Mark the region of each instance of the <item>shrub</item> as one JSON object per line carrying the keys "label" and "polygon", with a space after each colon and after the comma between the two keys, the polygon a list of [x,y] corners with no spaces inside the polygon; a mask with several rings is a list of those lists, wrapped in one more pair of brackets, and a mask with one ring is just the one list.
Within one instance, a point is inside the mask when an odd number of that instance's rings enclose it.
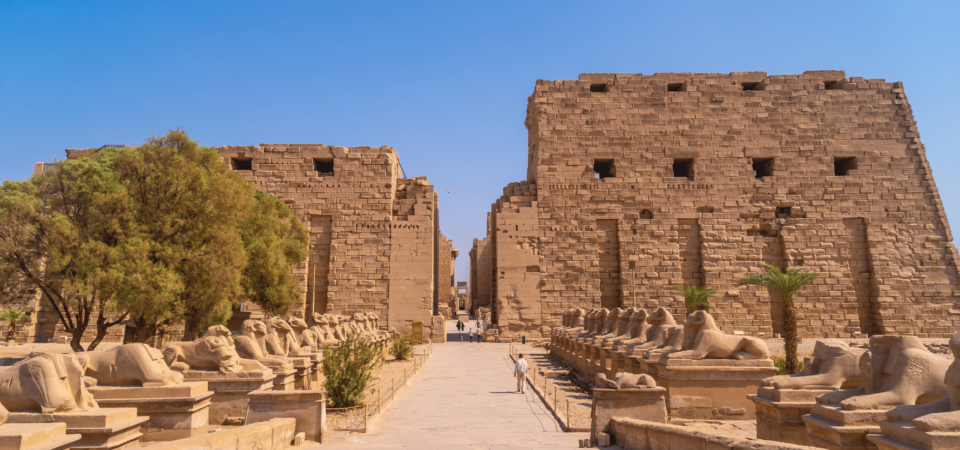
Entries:
{"label": "shrub", "polygon": [[324,346],[322,367],[325,378],[325,388],[332,407],[336,408],[351,407],[362,404],[367,386],[373,379],[373,370],[379,367],[382,363],[382,346],[365,340],[355,331],[335,347]]}
{"label": "shrub", "polygon": [[29,319],[25,309],[20,309],[15,308],[4,310],[0,313],[0,320],[4,320],[9,321],[9,326],[6,340],[16,340],[16,335],[19,329],[19,323],[24,322]]}
{"label": "shrub", "polygon": [[388,352],[397,360],[407,360],[412,356],[413,350],[413,345],[408,334],[403,335],[393,339]]}
{"label": "shrub", "polygon": [[[778,370],[777,375],[787,375],[788,373],[786,367],[786,357],[777,355],[772,355],[771,358]],[[798,372],[804,370],[804,365],[801,359],[798,363]]]}

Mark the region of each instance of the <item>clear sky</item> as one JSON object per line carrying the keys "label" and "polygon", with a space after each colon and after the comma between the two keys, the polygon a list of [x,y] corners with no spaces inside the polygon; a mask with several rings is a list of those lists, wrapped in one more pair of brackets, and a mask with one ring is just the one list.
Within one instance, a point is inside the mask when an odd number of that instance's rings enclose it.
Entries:
{"label": "clear sky", "polygon": [[391,146],[397,149],[407,176],[428,176],[440,193],[441,228],[460,251],[456,279],[467,281],[471,239],[484,237],[486,214],[506,184],[526,178],[527,135],[523,124],[527,99],[537,79],[576,79],[580,72],[643,73],[765,71],[769,74],[797,74],[807,70],[845,70],[848,76],[904,81],[949,218],[960,218],[959,141],[951,134],[960,129],[960,82],[960,2],[823,2],[619,2],[585,1],[299,2],[189,1],[57,2],[0,0],[0,179],[26,179],[35,162],[65,157],[62,149],[136,143],[180,126],[203,145],[255,145],[261,143],[320,143],[344,146]]}

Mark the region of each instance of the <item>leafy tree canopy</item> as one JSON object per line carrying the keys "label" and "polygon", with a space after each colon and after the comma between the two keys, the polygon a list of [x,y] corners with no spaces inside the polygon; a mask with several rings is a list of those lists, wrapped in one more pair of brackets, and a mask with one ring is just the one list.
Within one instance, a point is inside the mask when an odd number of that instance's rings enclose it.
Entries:
{"label": "leafy tree canopy", "polygon": [[291,272],[291,267],[305,261],[308,241],[308,233],[302,224],[279,198],[257,190],[254,196],[254,205],[240,227],[240,231],[248,262],[243,272],[241,283],[244,298],[248,299],[261,307],[267,313],[273,315],[285,315],[300,299],[299,281]]}

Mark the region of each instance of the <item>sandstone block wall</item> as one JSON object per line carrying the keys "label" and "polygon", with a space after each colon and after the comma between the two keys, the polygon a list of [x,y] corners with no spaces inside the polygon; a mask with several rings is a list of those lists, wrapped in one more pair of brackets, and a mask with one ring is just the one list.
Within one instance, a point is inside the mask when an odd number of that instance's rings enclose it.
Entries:
{"label": "sandstone block wall", "polygon": [[[487,237],[470,252],[477,282],[492,278],[494,287],[488,294],[476,289],[477,303],[492,302],[501,331],[534,334],[561,323],[561,312],[569,307],[666,306],[678,315],[687,312],[681,298],[672,288],[680,283],[713,286],[723,298],[713,299],[720,327],[768,337],[782,330],[782,300],[757,287],[736,287],[738,279],[761,271],[765,262],[821,272],[822,276],[796,299],[802,336],[849,337],[867,334],[913,334],[924,337],[946,337],[959,326],[957,253],[902,83],[846,76],[843,71],[813,71],[798,75],[770,76],[761,72],[721,74],[582,74],[578,80],[538,81],[528,104],[526,123],[529,131],[528,181],[511,184],[493,207]],[[493,248],[492,267],[484,267],[481,256],[484,240]]]}

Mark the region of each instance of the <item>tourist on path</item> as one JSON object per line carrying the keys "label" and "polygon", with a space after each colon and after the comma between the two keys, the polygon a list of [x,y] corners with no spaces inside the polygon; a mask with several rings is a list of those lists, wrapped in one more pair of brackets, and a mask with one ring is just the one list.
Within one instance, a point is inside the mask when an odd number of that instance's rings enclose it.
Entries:
{"label": "tourist on path", "polygon": [[469,332],[469,339],[472,344],[474,337],[474,331],[472,328]]}
{"label": "tourist on path", "polygon": [[515,366],[514,374],[517,378],[517,390],[520,394],[524,392],[525,380],[526,373],[528,369],[528,365],[522,354],[519,354]]}
{"label": "tourist on path", "polygon": [[482,329],[477,328],[477,342],[479,343],[483,342],[482,339]]}

